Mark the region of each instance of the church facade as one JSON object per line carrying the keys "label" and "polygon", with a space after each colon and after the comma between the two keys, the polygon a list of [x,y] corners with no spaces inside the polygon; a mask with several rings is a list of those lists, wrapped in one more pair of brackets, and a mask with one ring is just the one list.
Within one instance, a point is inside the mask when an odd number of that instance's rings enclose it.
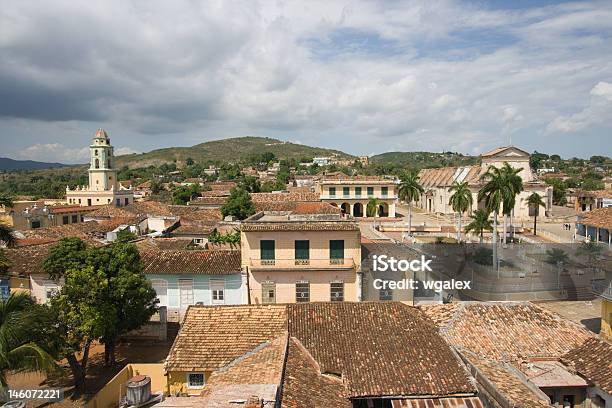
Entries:
{"label": "church facade", "polygon": [[455,214],[449,202],[451,195],[450,188],[454,182],[467,182],[472,193],[473,203],[472,210],[484,209],[484,202],[478,202],[478,193],[483,184],[481,177],[491,166],[500,168],[506,163],[516,169],[521,169],[519,174],[523,181],[523,190],[517,197],[514,212],[515,220],[526,220],[533,216],[533,212],[527,203],[527,197],[534,192],[538,193],[546,204],[546,208],[540,208],[539,215],[544,216],[552,207],[552,187],[543,182],[538,180],[532,171],[529,164],[530,156],[526,151],[513,146],[508,146],[495,149],[481,155],[481,163],[477,165],[460,167],[447,167],[421,170],[419,174],[419,181],[424,189],[424,191],[416,205],[429,212],[440,214]]}
{"label": "church facade", "polygon": [[90,167],[88,171],[89,179],[89,186],[78,186],[74,189],[66,188],[66,199],[68,203],[72,205],[89,206],[113,204],[118,207],[129,205],[134,202],[134,193],[132,189],[123,189],[120,185],[117,178],[117,171],[114,166],[114,160],[113,147],[110,142],[110,138],[104,129],[98,129],[94,137],[90,146]]}

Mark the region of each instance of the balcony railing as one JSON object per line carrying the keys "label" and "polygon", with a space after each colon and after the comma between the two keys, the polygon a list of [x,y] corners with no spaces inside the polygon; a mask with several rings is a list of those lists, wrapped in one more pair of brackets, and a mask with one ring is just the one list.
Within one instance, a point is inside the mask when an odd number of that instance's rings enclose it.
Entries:
{"label": "balcony railing", "polygon": [[339,200],[343,199],[352,200],[366,200],[370,198],[375,198],[383,200],[393,199],[394,200],[398,198],[397,195],[383,195],[379,194],[367,195],[366,194],[358,195],[352,194],[347,196],[342,194],[338,195],[321,194],[321,199],[330,199]]}
{"label": "balcony railing", "polygon": [[293,258],[289,259],[277,259],[251,259],[250,265],[252,269],[263,269],[267,270],[282,269],[339,269],[349,269],[355,267],[354,258],[343,258],[305,259],[297,259]]}
{"label": "balcony railing", "polygon": [[603,279],[600,279],[592,281],[592,290],[596,295],[606,299],[612,301],[612,282],[608,280]]}

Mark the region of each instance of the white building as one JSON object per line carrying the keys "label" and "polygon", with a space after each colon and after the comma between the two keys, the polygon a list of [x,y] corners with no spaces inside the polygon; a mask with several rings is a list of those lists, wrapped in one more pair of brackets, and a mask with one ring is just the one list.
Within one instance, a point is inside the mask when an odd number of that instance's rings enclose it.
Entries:
{"label": "white building", "polygon": [[103,205],[112,203],[117,206],[125,206],[134,202],[134,193],[132,189],[122,189],[119,184],[117,178],[117,170],[113,167],[114,163],[113,147],[110,143],[110,139],[105,130],[98,128],[90,146],[89,186],[78,186],[74,189],[66,188],[66,199],[68,203],[82,206]]}

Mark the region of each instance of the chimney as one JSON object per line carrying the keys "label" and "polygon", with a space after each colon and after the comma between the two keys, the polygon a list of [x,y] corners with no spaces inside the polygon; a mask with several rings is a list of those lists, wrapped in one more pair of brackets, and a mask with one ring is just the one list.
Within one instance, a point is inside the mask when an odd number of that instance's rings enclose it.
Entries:
{"label": "chimney", "polygon": [[263,400],[256,396],[250,396],[245,405],[245,408],[263,408],[263,404],[264,402]]}

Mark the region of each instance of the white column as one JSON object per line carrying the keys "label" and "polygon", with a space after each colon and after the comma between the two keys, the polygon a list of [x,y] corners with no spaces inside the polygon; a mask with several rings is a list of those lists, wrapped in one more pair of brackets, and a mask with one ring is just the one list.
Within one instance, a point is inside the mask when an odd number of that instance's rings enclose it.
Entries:
{"label": "white column", "polygon": [[394,218],[395,216],[395,201],[389,204],[389,217]]}

